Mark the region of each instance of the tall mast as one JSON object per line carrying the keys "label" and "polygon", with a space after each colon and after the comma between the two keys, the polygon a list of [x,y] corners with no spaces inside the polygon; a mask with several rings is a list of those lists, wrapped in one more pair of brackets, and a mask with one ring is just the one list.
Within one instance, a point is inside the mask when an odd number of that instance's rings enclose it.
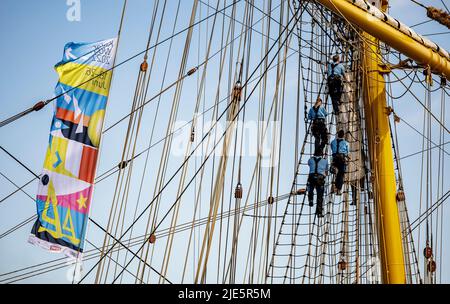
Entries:
{"label": "tall mast", "polygon": [[[377,207],[380,242],[381,270],[384,283],[399,284],[405,284],[405,274],[404,255],[396,196],[396,183],[392,145],[386,99],[386,88],[382,68],[383,64],[379,40],[364,31],[363,36],[363,84],[366,128],[369,144],[371,167],[373,171],[373,183],[374,197]],[[382,0],[379,4],[382,11],[386,12],[388,0]]]}
{"label": "tall mast", "polygon": [[372,180],[375,194],[374,198],[377,206],[379,228],[382,271],[384,283],[399,284],[405,284],[405,275],[404,254],[402,246],[402,237],[399,220],[399,216],[396,199],[396,184],[392,146],[387,108],[385,83],[383,75],[389,71],[384,64],[379,44],[380,40],[436,73],[450,79],[450,61],[448,53],[422,37],[414,39],[410,29],[408,35],[398,27],[396,28],[387,23],[388,17],[385,13],[388,6],[388,0],[374,0],[370,3],[379,8],[383,13],[383,18],[379,18],[369,11],[357,6],[354,1],[338,0],[315,0],[329,9],[340,15],[352,24],[359,26],[363,31],[362,36],[363,40],[363,84],[367,134],[369,143],[371,165],[374,179]]}

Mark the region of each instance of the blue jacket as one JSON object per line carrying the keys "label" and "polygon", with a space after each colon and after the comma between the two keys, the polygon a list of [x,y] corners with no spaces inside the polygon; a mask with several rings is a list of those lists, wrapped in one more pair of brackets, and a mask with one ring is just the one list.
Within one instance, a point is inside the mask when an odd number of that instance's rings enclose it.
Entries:
{"label": "blue jacket", "polygon": [[337,138],[331,142],[331,149],[333,154],[339,153],[341,154],[348,155],[349,151],[349,147],[348,143],[344,138],[340,143],[338,148],[338,145]]}
{"label": "blue jacket", "polygon": [[[345,68],[343,64],[342,63],[338,63],[340,64],[335,65],[334,70],[334,75],[335,75],[339,76],[343,78],[345,74]],[[330,77],[332,75],[333,71],[333,67],[334,63],[330,62],[329,64],[328,62],[327,73],[328,77]]]}
{"label": "blue jacket", "polygon": [[308,120],[313,120],[317,118],[325,119],[328,114],[323,106],[322,106],[317,110],[317,114],[314,108],[313,106],[309,111],[308,116]]}
{"label": "blue jacket", "polygon": [[309,170],[309,174],[313,174],[316,173],[316,160],[314,159],[319,159],[317,169],[317,173],[323,175],[325,175],[329,168],[328,160],[321,157],[319,157],[314,156],[310,158],[308,162]]}

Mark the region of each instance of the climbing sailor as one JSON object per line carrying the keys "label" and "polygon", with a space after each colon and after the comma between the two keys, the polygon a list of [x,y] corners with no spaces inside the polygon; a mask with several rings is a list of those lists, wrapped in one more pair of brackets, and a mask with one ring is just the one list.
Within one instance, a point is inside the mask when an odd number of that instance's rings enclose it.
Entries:
{"label": "climbing sailor", "polygon": [[332,163],[331,172],[336,174],[334,186],[335,185],[334,191],[337,195],[341,195],[342,187],[344,182],[344,178],[346,169],[346,162],[348,157],[349,151],[349,147],[348,143],[344,138],[345,134],[344,130],[339,130],[335,139],[331,143],[332,157]]}
{"label": "climbing sailor", "polygon": [[318,97],[315,104],[309,111],[308,116],[308,120],[312,121],[311,132],[315,139],[315,151],[319,150],[323,151],[324,147],[328,142],[328,131],[326,126],[325,119],[328,114],[325,109],[322,105],[322,101],[320,97]]}
{"label": "climbing sailor", "polygon": [[333,110],[336,116],[339,114],[339,106],[341,102],[341,98],[343,90],[343,82],[345,73],[345,69],[344,64],[340,63],[340,59],[339,55],[334,55],[332,58],[332,62],[328,62],[327,74],[328,78],[327,79],[330,98],[332,99]]}
{"label": "climbing sailor", "polygon": [[325,178],[328,173],[328,162],[326,158],[323,158],[323,151],[319,149],[315,151],[314,156],[309,159],[308,164],[309,168],[308,185],[308,195],[309,205],[311,208],[314,204],[313,200],[314,196],[314,190],[316,190],[317,198],[316,200],[317,204],[316,213],[319,217],[323,217],[323,200],[324,192]]}

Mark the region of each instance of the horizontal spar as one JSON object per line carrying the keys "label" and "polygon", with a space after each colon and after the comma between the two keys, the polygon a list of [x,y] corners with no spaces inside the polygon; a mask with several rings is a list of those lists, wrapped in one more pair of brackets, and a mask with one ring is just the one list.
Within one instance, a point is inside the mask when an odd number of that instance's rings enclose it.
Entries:
{"label": "horizontal spar", "polygon": [[413,30],[399,21],[364,1],[360,0],[314,0],[317,2],[356,25],[371,35],[382,41],[406,56],[425,66],[430,66],[431,70],[435,73],[445,77],[450,80],[450,56],[448,52],[437,44],[426,38],[419,35]]}

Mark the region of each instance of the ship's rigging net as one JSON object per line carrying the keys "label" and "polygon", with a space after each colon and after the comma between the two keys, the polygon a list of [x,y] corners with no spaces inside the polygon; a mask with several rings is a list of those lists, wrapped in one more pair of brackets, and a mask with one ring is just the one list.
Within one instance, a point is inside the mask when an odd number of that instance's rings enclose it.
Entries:
{"label": "ship's rigging net", "polygon": [[[364,129],[364,107],[362,103],[361,92],[362,71],[360,63],[362,42],[358,30],[318,5],[310,3],[304,8],[309,14],[303,14],[297,30],[301,33],[300,46],[302,79],[305,99],[305,122],[306,120],[306,109],[312,107],[317,96],[327,97],[325,66],[333,54],[339,54],[347,68],[341,106],[339,115],[327,118],[328,131],[332,137],[339,130],[345,130],[350,152],[344,187],[342,196],[336,196],[332,190],[333,175],[327,177],[325,185],[325,215],[323,219],[318,218],[308,205],[305,197],[296,195],[306,186],[308,168],[307,162],[314,152],[313,138],[310,133],[306,134],[297,172],[281,225],[268,274],[271,282],[282,283],[308,283],[312,284],[331,283],[357,283],[372,284],[381,282],[381,273],[378,246],[376,207],[374,203],[369,162],[367,158],[368,152]],[[419,283],[420,276],[411,235],[405,233],[404,238],[406,274],[408,283]],[[407,231],[409,224],[405,201],[399,201],[402,231]],[[330,103],[328,103],[328,112],[332,112]]]}
{"label": "ship's rigging net", "polygon": [[[311,108],[318,96],[327,101],[326,109],[329,113],[333,112],[327,90],[326,75],[326,66],[332,55],[339,54],[343,62],[348,67],[339,115],[328,115],[327,126],[330,141],[339,129],[346,131],[346,138],[349,143],[350,157],[342,196],[338,196],[332,192],[334,174],[329,175],[326,179],[324,200],[325,208],[325,217],[321,219],[315,215],[315,209],[308,206],[305,196],[292,195],[288,202],[277,241],[268,275],[272,282],[289,283],[365,283],[378,282],[373,274],[379,272],[375,262],[378,254],[376,233],[373,228],[373,202],[367,199],[367,188],[365,184],[365,165],[362,158],[362,137],[358,83],[360,79],[358,41],[354,32],[332,14],[313,4],[306,4],[305,9],[309,14],[303,14],[298,26],[298,32],[302,34],[299,43],[301,60],[299,69],[302,73],[302,84],[305,100],[305,122],[307,109]],[[309,131],[305,138],[292,193],[296,194],[301,189],[306,187],[308,168],[307,163],[314,151],[313,137]],[[327,145],[326,154],[331,154]]]}

